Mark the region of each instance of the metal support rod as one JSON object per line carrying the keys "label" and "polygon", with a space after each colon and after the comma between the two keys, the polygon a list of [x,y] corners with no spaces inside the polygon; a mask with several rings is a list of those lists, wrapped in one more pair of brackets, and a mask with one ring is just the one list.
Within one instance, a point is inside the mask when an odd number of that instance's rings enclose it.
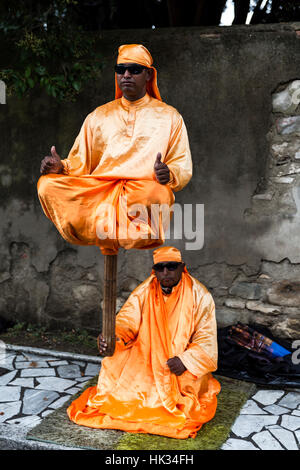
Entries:
{"label": "metal support rod", "polygon": [[115,348],[115,329],[116,307],[117,283],[117,259],[118,255],[104,255],[104,293],[103,306],[102,329],[102,334],[107,344],[107,349],[104,355],[109,356],[113,355]]}

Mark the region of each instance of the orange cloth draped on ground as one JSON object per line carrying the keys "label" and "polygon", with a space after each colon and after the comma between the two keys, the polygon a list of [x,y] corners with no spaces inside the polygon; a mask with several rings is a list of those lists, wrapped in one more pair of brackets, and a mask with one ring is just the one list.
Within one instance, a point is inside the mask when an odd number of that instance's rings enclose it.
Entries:
{"label": "orange cloth draped on ground", "polygon": [[[189,275],[185,269],[180,282],[173,289],[171,295],[164,295],[159,283],[153,274],[135,289],[116,317],[116,334],[118,338],[114,355],[103,359],[97,386],[88,388],[80,397],[72,402],[67,411],[70,419],[78,424],[94,428],[120,429],[130,432],[149,433],[182,439],[195,436],[203,424],[214,417],[217,405],[217,395],[220,390],[220,384],[211,374],[217,367],[217,342],[215,312],[215,306],[211,295],[201,283]],[[168,359],[175,356],[179,357],[187,369],[180,377],[173,374],[166,363]]]}
{"label": "orange cloth draped on ground", "polygon": [[[147,94],[139,100],[131,102],[122,97],[99,107],[87,116],[71,150],[67,159],[62,160],[64,168],[63,174],[50,174],[42,176],[38,183],[38,195],[45,214],[56,226],[63,238],[74,244],[99,246],[104,254],[116,254],[120,245],[125,249],[134,248],[151,248],[161,245],[164,241],[165,228],[161,220],[152,219],[158,223],[151,224],[151,204],[166,204],[171,207],[175,199],[172,191],[180,191],[188,182],[192,175],[192,164],[187,133],[182,117],[176,109]],[[124,215],[128,227],[135,221],[136,216],[126,213],[125,202],[129,206],[142,203],[146,209],[146,217],[137,217],[139,236],[119,236],[120,217]],[[166,185],[161,185],[156,181],[153,168],[158,151],[162,153],[162,161],[167,164],[170,170],[170,182]],[[126,198],[120,204],[120,195]]]}

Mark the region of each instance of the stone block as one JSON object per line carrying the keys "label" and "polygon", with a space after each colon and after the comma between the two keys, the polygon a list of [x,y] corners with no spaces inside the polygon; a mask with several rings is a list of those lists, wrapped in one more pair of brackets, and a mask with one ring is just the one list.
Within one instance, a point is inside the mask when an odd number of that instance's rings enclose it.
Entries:
{"label": "stone block", "polygon": [[267,297],[270,304],[280,305],[284,306],[293,307],[298,307],[300,304],[300,281],[284,280],[277,282],[273,283],[271,287],[267,292]]}
{"label": "stone block", "polygon": [[293,113],[297,108],[300,102],[300,80],[295,80],[288,85],[285,89],[277,93],[274,93],[272,99],[273,112],[276,112],[286,114]]}
{"label": "stone block", "polygon": [[240,299],[231,298],[227,298],[224,303],[227,307],[231,308],[244,309],[245,307],[245,301]]}
{"label": "stone block", "polygon": [[276,125],[277,131],[280,135],[296,135],[300,136],[300,116],[288,116],[290,117],[281,118],[276,121]]}
{"label": "stone block", "polygon": [[261,313],[268,314],[280,314],[281,312],[280,308],[278,307],[274,307],[273,305],[265,304],[259,301],[248,301],[246,304],[246,308],[253,311],[257,311]]}
{"label": "stone block", "polygon": [[240,297],[244,299],[249,299],[253,300],[260,299],[262,295],[262,289],[260,284],[253,282],[254,283],[244,282],[239,282],[235,284],[229,289],[229,293],[236,296]]}

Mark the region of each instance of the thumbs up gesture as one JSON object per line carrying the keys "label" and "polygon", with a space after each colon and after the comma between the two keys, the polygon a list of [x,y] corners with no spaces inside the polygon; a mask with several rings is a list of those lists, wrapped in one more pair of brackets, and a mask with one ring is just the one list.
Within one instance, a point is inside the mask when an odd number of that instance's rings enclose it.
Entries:
{"label": "thumbs up gesture", "polygon": [[58,173],[56,174],[62,173],[63,169],[63,165],[62,165],[60,156],[58,155],[56,151],[55,146],[51,146],[51,156],[47,156],[43,159],[41,163],[40,172],[42,175],[50,173]]}
{"label": "thumbs up gesture", "polygon": [[170,179],[170,172],[168,167],[165,163],[161,162],[161,160],[162,156],[160,152],[157,155],[156,160],[154,166],[154,171],[156,178],[159,183],[164,185],[168,183]]}

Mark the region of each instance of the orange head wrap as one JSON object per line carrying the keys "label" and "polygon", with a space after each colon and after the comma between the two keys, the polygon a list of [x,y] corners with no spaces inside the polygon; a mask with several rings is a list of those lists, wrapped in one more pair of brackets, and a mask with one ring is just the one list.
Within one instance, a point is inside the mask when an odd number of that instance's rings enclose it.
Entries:
{"label": "orange head wrap", "polygon": [[181,254],[179,250],[174,247],[170,246],[164,246],[166,247],[161,247],[157,249],[153,252],[153,258],[154,264],[156,264],[162,262],[167,262],[171,261],[182,262]]}
{"label": "orange head wrap", "polygon": [[[152,65],[153,61],[152,57],[150,53],[143,45],[135,44],[121,45],[118,50],[119,53],[117,61],[117,64],[124,63],[136,63],[144,66],[153,70],[152,78],[147,84],[147,91],[149,95],[161,101],[162,101],[158,87],[157,82],[157,70]],[[116,73],[115,76],[115,99],[122,97],[122,92],[119,87],[117,83]]]}

